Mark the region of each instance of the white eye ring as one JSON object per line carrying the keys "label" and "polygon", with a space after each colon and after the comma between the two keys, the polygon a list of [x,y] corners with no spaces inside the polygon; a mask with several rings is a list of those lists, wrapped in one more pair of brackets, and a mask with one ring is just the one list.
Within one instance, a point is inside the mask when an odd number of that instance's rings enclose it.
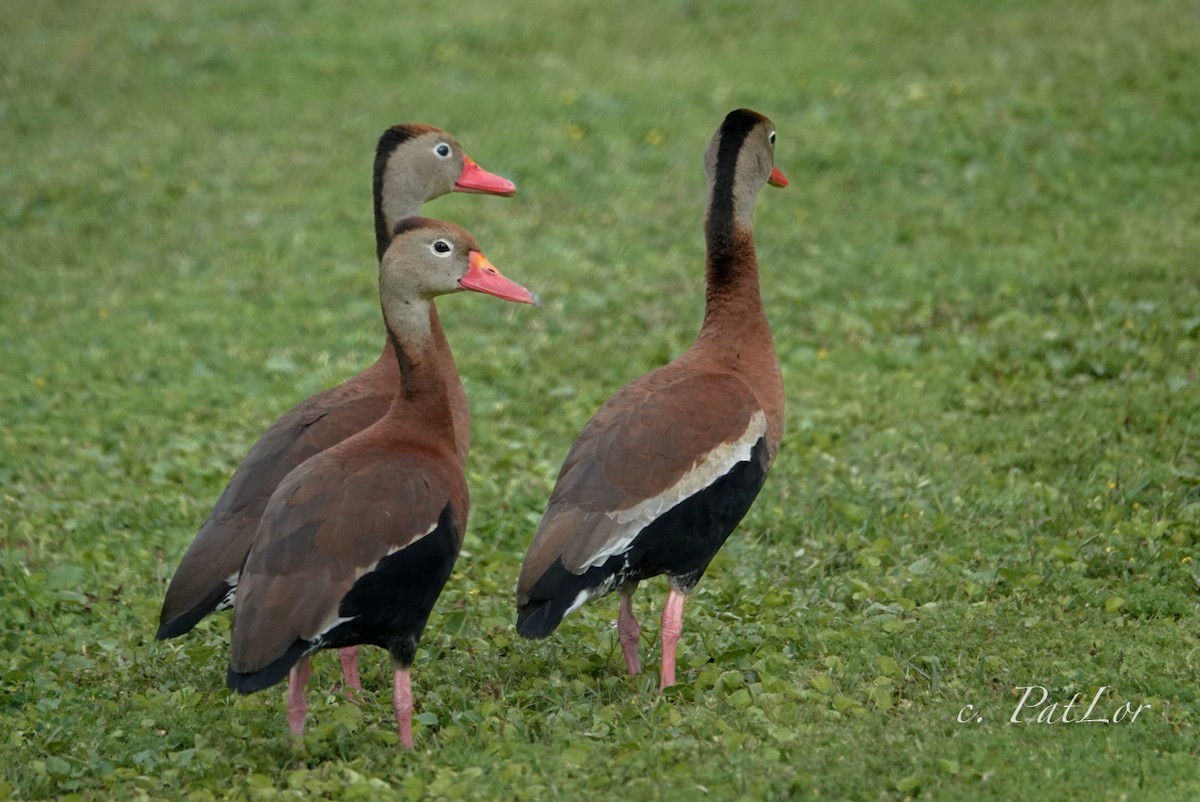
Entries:
{"label": "white eye ring", "polygon": [[447,143],[441,142],[433,148],[435,155],[442,159],[449,158],[452,153],[452,148]]}
{"label": "white eye ring", "polygon": [[776,134],[773,130],[769,135],[769,140],[772,145],[775,144],[776,138]]}
{"label": "white eye ring", "polygon": [[446,257],[453,253],[453,247],[450,243],[443,239],[439,239],[431,244],[431,251],[436,255],[440,257]]}

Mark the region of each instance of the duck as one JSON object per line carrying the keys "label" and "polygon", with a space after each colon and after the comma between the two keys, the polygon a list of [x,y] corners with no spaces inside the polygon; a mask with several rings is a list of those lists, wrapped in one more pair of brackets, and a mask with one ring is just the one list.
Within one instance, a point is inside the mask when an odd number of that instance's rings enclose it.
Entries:
{"label": "duck", "polygon": [[[157,640],[183,636],[209,615],[233,607],[242,563],[249,551],[267,501],[282,479],[300,463],[375,423],[390,407],[398,380],[397,364],[392,342],[388,337],[378,358],[370,367],[342,384],[310,397],[280,416],[249,450],[184,554],[168,586],[160,612]],[[514,182],[481,168],[450,133],[429,124],[392,125],[379,137],[374,157],[372,186],[377,258],[382,258],[398,220],[420,213],[423,203],[454,191],[510,197],[517,191]],[[456,454],[464,465],[468,459],[470,419],[466,396],[435,309],[433,316],[433,335],[450,388]],[[354,649],[340,655],[347,694],[362,689]]]}
{"label": "duck", "polygon": [[474,237],[455,224],[415,216],[401,220],[380,263],[380,301],[399,371],[391,405],[374,424],[312,457],[291,471],[272,492],[242,570],[235,601],[227,686],[241,694],[259,691],[288,678],[288,726],[297,736],[303,733],[307,712],[305,685],[310,675],[309,658],[314,651],[370,644],[388,650],[393,663],[393,702],[400,744],[412,749],[412,696],[410,667],[429,616],[461,549],[468,516],[468,487],[456,445],[452,388],[433,301],[435,296],[468,290],[519,303],[540,303],[530,291],[505,277],[487,260]]}
{"label": "duck", "polygon": [[629,675],[640,673],[640,628],[631,601],[639,582],[665,574],[669,588],[661,619],[660,692],[676,682],[675,663],[685,601],[722,545],[745,516],[763,485],[778,452],[784,429],[784,385],[762,299],[752,221],[754,203],[762,186],[786,187],[788,180],[774,163],[775,127],[768,117],[747,108],[729,112],[710,141],[703,156],[708,188],[705,222],[706,290],[703,324],[693,344],[675,360],[623,386],[591,417],[567,454],[522,565],[517,584],[517,632],[532,640],[550,635],[565,617],[591,599],[619,591],[618,636]]}

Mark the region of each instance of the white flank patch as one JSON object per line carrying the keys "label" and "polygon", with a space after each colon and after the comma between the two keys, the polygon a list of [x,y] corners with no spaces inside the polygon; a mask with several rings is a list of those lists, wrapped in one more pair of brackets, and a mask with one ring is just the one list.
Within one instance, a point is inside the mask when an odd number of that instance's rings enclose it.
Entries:
{"label": "white flank patch", "polygon": [[765,433],[767,426],[765,414],[760,410],[753,414],[745,431],[737,440],[721,444],[712,450],[674,485],[658,495],[647,499],[629,508],[605,513],[615,525],[609,545],[593,557],[579,572],[601,565],[609,558],[626,550],[638,534],[657,518],[683,501],[708,487],[725,475],[738,463],[749,460],[754,446]]}
{"label": "white flank patch", "polygon": [[226,578],[225,583],[230,586],[224,597],[221,600],[214,608],[214,613],[232,608],[235,604],[237,587],[240,577],[240,573],[235,573]]}
{"label": "white flank patch", "polygon": [[573,612],[583,605],[590,597],[589,591],[585,589],[580,592],[572,603],[564,613],[563,617]]}
{"label": "white flank patch", "polygon": [[311,638],[307,638],[310,642],[317,643],[323,640],[324,636],[334,629],[342,624],[354,619],[356,617],[335,617],[332,622],[328,624]]}

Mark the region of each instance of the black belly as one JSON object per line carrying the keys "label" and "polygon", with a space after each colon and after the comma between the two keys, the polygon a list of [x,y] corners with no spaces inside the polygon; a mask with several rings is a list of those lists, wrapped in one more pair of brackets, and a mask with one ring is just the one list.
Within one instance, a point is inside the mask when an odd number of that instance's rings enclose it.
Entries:
{"label": "black belly", "polygon": [[374,570],[358,579],[340,603],[338,617],[351,619],[325,633],[315,641],[297,639],[283,655],[258,672],[238,673],[230,669],[226,675],[229,687],[241,693],[250,693],[270,686],[282,680],[296,663],[314,651],[365,644],[379,646],[388,650],[397,666],[407,667],[411,664],[430,613],[453,568],[461,540],[447,504],[434,530],[410,545],[382,559]]}
{"label": "black belly", "polygon": [[363,644],[379,646],[388,650],[397,664],[406,667],[411,664],[430,613],[450,574],[457,557],[459,538],[455,535],[448,505],[433,532],[380,561],[375,569],[358,580],[340,604],[339,617],[352,619],[329,631],[321,640],[320,648],[335,648]]}
{"label": "black belly", "polygon": [[529,592],[529,601],[519,609],[517,627],[522,636],[533,638],[549,635],[581,592],[602,595],[629,584],[660,575],[666,575],[672,586],[686,593],[695,586],[720,548],[747,512],[764,484],[769,466],[765,439],[760,439],[752,449],[749,459],[735,464],[731,470],[704,489],[674,506],[645,527],[633,540],[627,550],[580,574],[569,572],[558,558]]}

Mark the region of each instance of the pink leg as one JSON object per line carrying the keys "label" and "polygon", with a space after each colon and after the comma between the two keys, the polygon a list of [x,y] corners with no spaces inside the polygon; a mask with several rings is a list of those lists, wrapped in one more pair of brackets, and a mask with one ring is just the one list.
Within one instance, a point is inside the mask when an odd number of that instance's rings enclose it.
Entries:
{"label": "pink leg", "polygon": [[618,622],[618,631],[622,649],[629,675],[636,675],[640,673],[640,661],[638,649],[640,638],[640,627],[633,613],[632,602],[632,593],[628,594],[621,594]]}
{"label": "pink leg", "polygon": [[309,658],[305,657],[294,666],[289,673],[287,697],[289,727],[294,734],[298,736],[303,734],[307,712],[307,703],[305,693],[305,688],[310,676],[310,669]]}
{"label": "pink leg", "polygon": [[354,691],[361,691],[362,687],[357,665],[357,647],[352,646],[339,649],[339,657],[342,667],[344,683],[344,691],[347,698],[354,698]]}
{"label": "pink leg", "polygon": [[403,747],[407,749],[413,749],[412,727],[411,721],[413,706],[409,669],[396,668],[394,673],[393,692],[393,706],[397,721],[399,738]]}
{"label": "pink leg", "polygon": [[675,667],[676,647],[682,632],[682,613],[686,598],[685,594],[671,587],[663,612],[661,625],[662,655],[660,693],[667,687],[675,684]]}

